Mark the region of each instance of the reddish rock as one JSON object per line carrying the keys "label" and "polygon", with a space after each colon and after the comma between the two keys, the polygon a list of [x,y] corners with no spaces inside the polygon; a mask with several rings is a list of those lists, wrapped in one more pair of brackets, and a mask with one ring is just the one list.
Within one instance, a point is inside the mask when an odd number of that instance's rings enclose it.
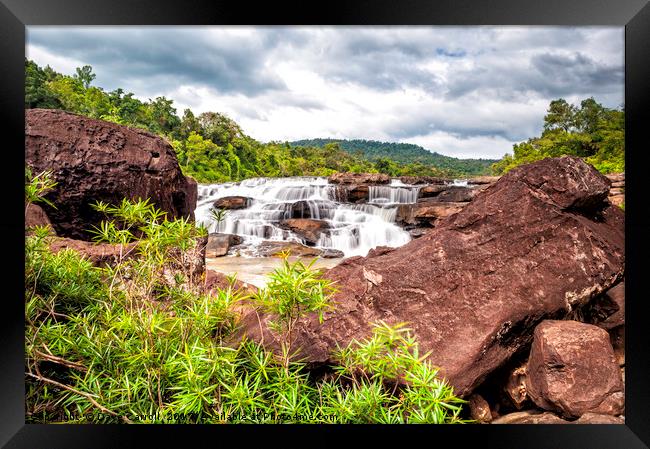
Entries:
{"label": "reddish rock", "polygon": [[304,239],[308,244],[316,244],[323,231],[329,229],[329,223],[323,220],[307,219],[288,219],[286,220],[282,220],[279,224],[280,228],[288,229]]}
{"label": "reddish rock", "polygon": [[511,404],[518,410],[522,409],[529,402],[528,399],[526,383],[526,378],[527,368],[525,363],[511,371],[507,379],[504,387],[504,391]]}
{"label": "reddish rock", "polygon": [[500,176],[478,176],[480,177],[476,177],[467,179],[468,184],[473,185],[492,184],[496,182],[500,179]]}
{"label": "reddish rock", "polygon": [[347,192],[346,193],[346,197],[348,202],[368,201],[369,197],[369,186],[365,185],[361,185],[357,186],[346,187]]}
{"label": "reddish rock", "polygon": [[448,217],[461,211],[468,203],[459,203],[449,202],[445,203],[434,201],[420,200],[414,204],[402,204],[397,207],[396,218],[397,223],[403,225],[433,225],[439,219]]}
{"label": "reddish rock", "polygon": [[225,256],[228,252],[230,247],[236,245],[241,244],[243,241],[242,237],[232,234],[211,233],[208,237],[207,244],[205,250],[205,257],[210,258]]}
{"label": "reddish rock", "polygon": [[603,329],[610,330],[625,324],[625,284],[623,280],[586,305],[582,311],[582,317],[579,321],[587,322],[591,324],[595,324]]}
{"label": "reddish rock", "polygon": [[222,273],[207,269],[205,272],[205,276],[204,287],[206,292],[209,292],[214,295],[218,289],[225,290],[232,287],[233,290],[242,292],[253,293],[257,291],[257,288],[251,284],[245,283],[235,279],[234,283],[232,283],[229,277]]}
{"label": "reddish rock", "polygon": [[123,246],[115,244],[103,243],[97,243],[60,237],[55,237],[50,242],[49,247],[52,252],[56,253],[64,249],[71,249],[81,254],[96,266],[103,266],[107,265],[112,266],[116,265],[120,260],[124,260],[137,256],[135,249],[137,244],[134,242]]}
{"label": "reddish rock", "polygon": [[25,218],[25,228],[32,228],[38,226],[50,226],[53,230],[52,224],[42,207],[37,204],[31,203],[26,207]]}
{"label": "reddish rock", "polygon": [[608,198],[612,205],[619,207],[625,203],[625,195],[622,194],[620,195],[609,196]]}
{"label": "reddish rock", "polygon": [[445,185],[449,182],[451,182],[451,180],[443,178],[427,176],[402,176],[397,178],[403,183],[412,185],[427,184]]}
{"label": "reddish rock", "polygon": [[570,422],[563,419],[550,412],[544,412],[537,410],[528,410],[530,411],[525,411],[510,413],[492,421],[492,424],[569,424]]}
{"label": "reddish rock", "polygon": [[451,186],[453,187],[449,187],[437,195],[435,197],[436,201],[445,202],[467,202],[472,200],[476,195],[478,193],[484,189],[482,188],[474,188],[455,186]]}
{"label": "reddish rock", "polygon": [[610,341],[612,345],[616,358],[617,362],[621,367],[625,366],[625,327],[626,326],[622,325],[609,331],[610,337]]}
{"label": "reddish rock", "polygon": [[333,184],[387,184],[391,181],[388,175],[377,173],[356,173],[340,172],[332,174],[328,177],[328,181]]}
{"label": "reddish rock", "polygon": [[217,209],[229,209],[227,210],[236,209],[244,209],[250,206],[251,202],[251,198],[240,196],[228,196],[217,199],[213,204],[213,207]]}
{"label": "reddish rock", "polygon": [[432,185],[427,185],[421,188],[418,193],[419,198],[429,198],[434,197],[448,189],[448,186],[441,184],[430,184]]}
{"label": "reddish rock", "polygon": [[[604,202],[609,186],[608,179],[578,158],[564,157],[544,160],[513,169],[456,214],[443,219],[428,233],[399,248],[367,257],[351,257],[323,275],[335,281],[339,291],[334,295],[335,309],[327,313],[321,325],[315,315],[302,319],[296,324],[294,346],[311,366],[335,363],[331,353],[337,345],[345,346],[354,338],[361,340],[371,333],[370,323],[383,319],[389,323],[408,322],[419,342],[422,353],[431,352],[429,359],[461,396],[467,395],[493,371],[531,341],[533,328],[546,317],[560,318],[619,282],[624,270],[624,213]],[[256,316],[244,317],[242,330],[233,337],[238,340],[245,335],[279,351],[278,337],[259,324]]]}
{"label": "reddish rock", "polygon": [[591,413],[585,413],[577,420],[572,422],[571,424],[625,424],[624,419],[615,416]]}
{"label": "reddish rock", "polygon": [[341,251],[333,249],[325,249],[306,246],[296,242],[276,241],[265,241],[260,243],[256,249],[257,255],[268,257],[277,256],[284,252],[289,252],[291,256],[306,257],[312,257],[335,258],[344,257],[344,253]]}
{"label": "reddish rock", "polygon": [[43,206],[59,236],[89,239],[88,230],[105,218],[90,206],[96,201],[117,204],[124,198],[132,199],[147,198],[168,214],[168,218],[188,217],[192,218],[197,199],[197,182],[182,175],[174,149],[163,139],[145,131],[57,110],[41,109],[28,109],[26,113],[25,135],[26,161],[35,173],[49,169],[58,185],[46,196],[56,207]]}
{"label": "reddish rock", "polygon": [[547,320],[538,325],[534,333],[534,339],[528,363],[527,386],[528,394],[535,404],[543,409],[558,412],[567,417],[578,417],[588,412],[615,415],[623,413],[624,401],[623,386],[618,365],[606,331],[593,325],[571,321]]}
{"label": "reddish rock", "polygon": [[492,416],[489,404],[487,402],[483,397],[477,394],[474,394],[469,397],[468,401],[468,405],[470,412],[471,418],[476,421],[480,423],[488,423],[492,421]]}

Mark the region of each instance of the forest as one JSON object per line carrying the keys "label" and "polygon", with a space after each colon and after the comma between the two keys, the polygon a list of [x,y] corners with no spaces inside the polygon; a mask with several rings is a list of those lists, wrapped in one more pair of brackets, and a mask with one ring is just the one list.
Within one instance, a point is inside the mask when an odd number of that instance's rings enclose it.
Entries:
{"label": "forest", "polygon": [[591,97],[582,101],[579,106],[571,104],[561,98],[551,102],[545,116],[541,136],[532,138],[513,146],[513,154],[507,154],[499,161],[492,165],[493,174],[500,175],[517,166],[546,158],[569,155],[583,158],[601,172],[607,174],[625,171],[625,110],[607,109]]}
{"label": "forest", "polygon": [[108,92],[92,84],[96,76],[90,66],[79,67],[72,76],[58,73],[48,66],[43,68],[34,62],[26,59],[26,81],[25,108],[56,108],[86,116],[146,130],[164,138],[175,148],[182,171],[202,183],[214,183],[240,180],[253,177],[324,176],[337,172],[384,172],[395,176],[406,175],[457,176],[476,173],[476,170],[464,170],[462,164],[432,164],[426,160],[409,160],[396,153],[394,158],[385,152],[378,158],[369,153],[350,153],[338,142],[299,145],[286,142],[262,143],[245,134],[239,125],[224,114],[216,112],[204,112],[196,115],[188,108],[179,116],[172,100],[163,97],[142,101],[120,88]]}

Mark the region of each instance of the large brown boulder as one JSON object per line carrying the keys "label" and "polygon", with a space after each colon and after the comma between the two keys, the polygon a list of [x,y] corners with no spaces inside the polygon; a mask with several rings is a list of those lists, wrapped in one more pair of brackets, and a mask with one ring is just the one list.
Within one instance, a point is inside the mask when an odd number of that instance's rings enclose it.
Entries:
{"label": "large brown boulder", "polygon": [[623,385],[619,368],[610,342],[609,335],[606,331],[593,325],[569,320],[565,321],[547,320],[538,325],[534,333],[534,339],[528,363],[526,384],[529,397],[541,408],[559,413],[566,417],[579,417],[587,412],[613,415],[619,415],[623,412],[624,404]]}
{"label": "large brown boulder", "polygon": [[379,173],[360,173],[338,172],[329,176],[328,181],[333,184],[388,184],[391,178],[387,175]]}
{"label": "large brown boulder", "polygon": [[[334,363],[331,353],[338,346],[370,335],[370,323],[379,320],[390,322],[408,322],[420,344],[422,354],[431,350],[430,360],[462,396],[470,393],[490,373],[531,341],[533,328],[545,318],[563,316],[607,289],[621,278],[624,270],[624,212],[604,202],[610,181],[577,157],[548,159],[514,169],[481,193],[461,211],[440,221],[436,227],[423,236],[393,250],[372,252],[366,257],[351,257],[324,274],[337,283],[339,291],[334,296],[335,310],[326,314],[322,325],[314,315],[299,321],[295,330],[294,346],[311,366]],[[275,350],[279,345],[276,337],[257,322],[257,317],[251,316],[244,319],[242,331],[236,337],[248,336],[265,344]]]}
{"label": "large brown boulder", "polygon": [[329,223],[323,220],[309,219],[288,219],[280,221],[279,225],[281,228],[290,230],[305,240],[309,244],[316,244],[323,232],[329,228]]}
{"label": "large brown boulder", "polygon": [[25,140],[25,152],[26,162],[36,173],[46,170],[52,171],[57,185],[46,197],[57,207],[43,206],[59,236],[87,239],[91,236],[87,231],[102,220],[103,216],[92,208],[91,204],[97,201],[116,204],[125,199],[150,198],[153,203],[168,214],[168,218],[189,217],[193,220],[197,197],[197,183],[182,174],[173,148],[161,138],[145,131],[69,113],[60,110],[30,109],[26,111]]}

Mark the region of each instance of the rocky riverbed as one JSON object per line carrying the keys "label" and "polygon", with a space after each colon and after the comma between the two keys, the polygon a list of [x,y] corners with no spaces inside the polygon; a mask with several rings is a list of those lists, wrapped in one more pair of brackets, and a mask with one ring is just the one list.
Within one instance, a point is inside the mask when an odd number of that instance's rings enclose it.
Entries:
{"label": "rocky riverbed", "polygon": [[[191,277],[211,291],[227,287],[230,281],[216,270],[240,275],[239,287],[250,291],[263,284],[259,278],[279,264],[277,256],[290,246],[293,257],[320,258],[317,263],[340,288],[334,296],[335,308],[325,314],[322,324],[314,315],[299,320],[295,328],[293,345],[315,375],[324,375],[335,363],[331,350],[368,336],[372,321],[408,322],[421,349],[460,396],[468,398],[467,416],[484,423],[623,423],[625,410],[625,213],[618,205],[624,203],[625,174],[604,176],[577,157],[550,158],[516,168],[499,179],[477,179],[464,182],[416,177],[394,179],[378,174],[343,174],[297,182],[258,180],[225,186],[201,186],[196,212],[196,184],[182,174],[171,146],[155,135],[59,111],[30,110],[26,114],[26,160],[36,170],[50,170],[58,184],[48,195],[54,206],[30,206],[26,211],[26,230],[36,224],[50,223],[58,235],[49,242],[53,252],[66,247],[78,251],[96,265],[113,265],[126,249],[117,245],[91,243],[83,230],[100,223],[89,204],[98,199],[111,203],[148,194],[154,203],[173,217],[188,216],[204,221],[213,207],[227,209],[229,218],[219,223],[206,222],[213,233],[182,259]],[[245,336],[274,351],[279,351],[278,336],[268,329],[269,317],[247,306],[238,311],[240,327],[231,340],[235,343]],[[262,191],[262,195],[246,195],[243,188]],[[347,247],[334,244],[345,234]],[[248,249],[265,257],[245,257]]]}

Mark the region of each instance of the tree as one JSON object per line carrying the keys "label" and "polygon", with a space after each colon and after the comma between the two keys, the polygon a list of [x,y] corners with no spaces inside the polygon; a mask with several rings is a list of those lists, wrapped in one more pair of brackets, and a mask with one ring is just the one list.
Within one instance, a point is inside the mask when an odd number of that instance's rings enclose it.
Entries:
{"label": "tree", "polygon": [[85,89],[89,88],[90,84],[97,77],[92,71],[92,67],[89,65],[85,65],[80,68],[76,68],[76,73],[74,76],[74,78],[79,80],[82,84]]}
{"label": "tree", "polygon": [[201,127],[201,134],[206,138],[212,141],[218,145],[224,145],[234,139],[243,137],[243,133],[240,127],[226,115],[214,112],[204,112],[198,116],[198,121]]}
{"label": "tree", "polygon": [[41,69],[37,64],[30,60],[26,59],[25,62],[25,108],[59,108],[63,107],[54,92],[48,87],[47,82],[54,78],[51,74],[53,71],[48,65],[45,69]]}
{"label": "tree", "polygon": [[544,118],[544,130],[562,129],[567,132],[575,126],[575,120],[576,110],[575,106],[568,104],[565,99],[560,98],[560,99],[551,101],[547,114]]}
{"label": "tree", "polygon": [[599,123],[605,116],[607,111],[601,104],[597,103],[593,97],[591,97],[582,101],[580,109],[576,113],[576,127],[581,131],[587,133],[594,133],[597,131]]}

